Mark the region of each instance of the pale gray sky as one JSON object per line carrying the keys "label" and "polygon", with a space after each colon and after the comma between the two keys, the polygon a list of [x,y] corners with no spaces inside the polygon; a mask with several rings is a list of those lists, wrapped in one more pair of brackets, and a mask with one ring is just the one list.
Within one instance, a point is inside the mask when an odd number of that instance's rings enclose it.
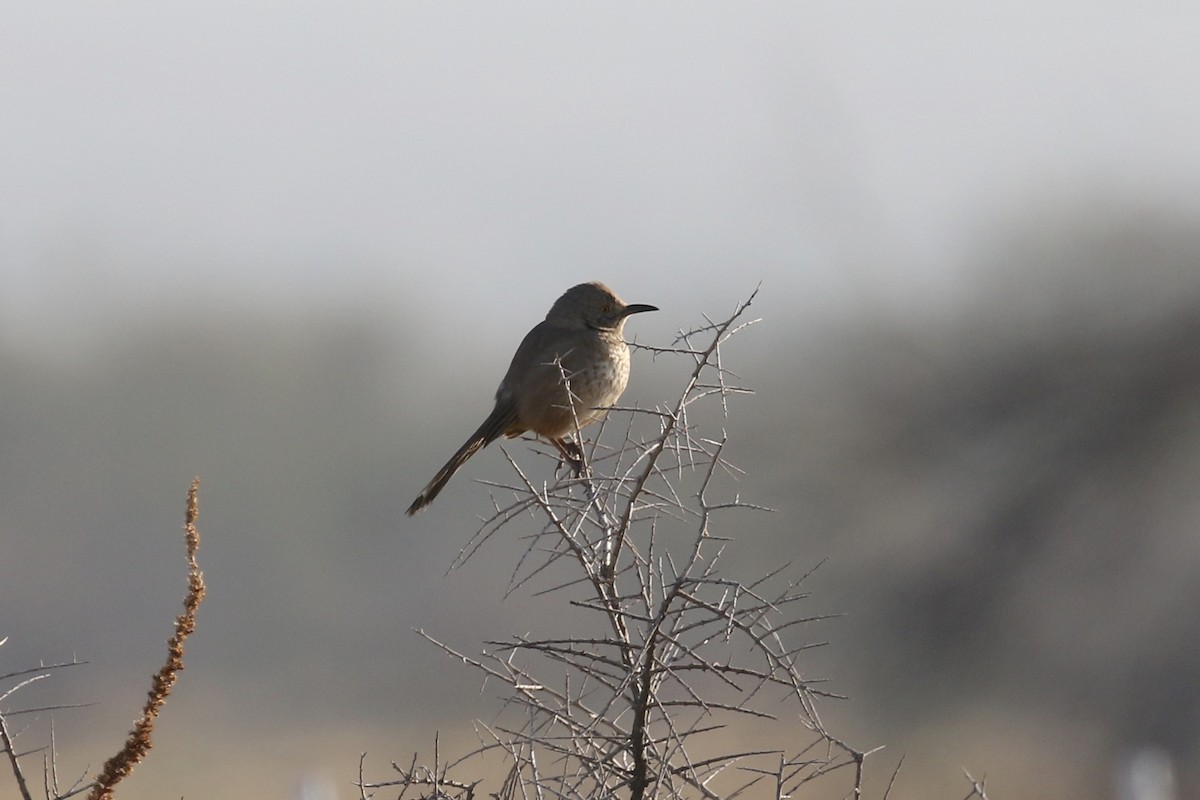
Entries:
{"label": "pale gray sky", "polygon": [[1195,209],[1200,195],[1199,8],[1187,4],[1059,1],[992,4],[802,2],[734,4],[136,3],[7,3],[0,31],[0,333],[27,344],[123,318],[162,314],[186,292],[241,305],[373,302],[381,307],[422,308],[460,294],[466,313],[482,313],[493,296],[507,297],[519,277],[544,278],[552,288],[529,302],[538,310],[576,279],[604,278],[630,298],[656,301],[694,275],[698,301],[730,303],[761,278],[782,302],[815,311],[859,303],[935,304],[972,278],[958,270],[958,254],[988,220],[1055,197],[1118,191]]}

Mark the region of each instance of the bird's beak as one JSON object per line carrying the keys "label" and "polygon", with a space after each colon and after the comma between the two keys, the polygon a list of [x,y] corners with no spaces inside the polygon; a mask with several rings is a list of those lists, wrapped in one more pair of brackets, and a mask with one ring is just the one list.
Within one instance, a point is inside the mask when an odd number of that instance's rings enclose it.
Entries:
{"label": "bird's beak", "polygon": [[622,316],[625,317],[633,314],[654,311],[659,311],[658,307],[646,304],[631,304],[624,307],[622,311]]}

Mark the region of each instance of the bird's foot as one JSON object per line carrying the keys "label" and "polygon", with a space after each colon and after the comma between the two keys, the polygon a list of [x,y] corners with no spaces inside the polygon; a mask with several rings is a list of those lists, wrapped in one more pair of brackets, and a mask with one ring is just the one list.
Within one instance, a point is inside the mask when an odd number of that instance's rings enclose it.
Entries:
{"label": "bird's foot", "polygon": [[575,478],[583,477],[585,462],[582,449],[575,440],[559,439],[554,442],[560,452],[561,458],[559,465],[569,465]]}

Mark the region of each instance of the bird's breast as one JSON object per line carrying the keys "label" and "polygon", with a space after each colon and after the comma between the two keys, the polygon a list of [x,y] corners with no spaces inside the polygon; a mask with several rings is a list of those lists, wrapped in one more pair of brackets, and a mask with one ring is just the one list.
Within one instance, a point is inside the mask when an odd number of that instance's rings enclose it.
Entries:
{"label": "bird's breast", "polygon": [[577,338],[569,350],[554,353],[540,366],[537,379],[525,381],[515,394],[521,422],[530,430],[550,438],[563,437],[599,419],[621,396],[628,382],[630,361],[628,348],[624,342],[610,337],[593,335]]}

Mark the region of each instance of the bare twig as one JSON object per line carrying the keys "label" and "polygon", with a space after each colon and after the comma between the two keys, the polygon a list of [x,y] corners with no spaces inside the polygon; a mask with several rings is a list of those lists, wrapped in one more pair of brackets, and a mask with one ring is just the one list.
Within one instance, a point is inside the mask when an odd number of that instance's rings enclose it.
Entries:
{"label": "bare twig", "polygon": [[3,746],[6,753],[22,800],[32,800],[25,777],[19,762],[19,757],[16,751],[12,735],[7,725],[4,715],[0,713],[0,742]]}
{"label": "bare twig", "polygon": [[[21,800],[31,800],[29,786],[20,759],[43,751],[44,772],[56,768],[53,718],[51,718],[49,746],[34,747],[24,751],[17,751],[16,742],[23,731],[9,728],[9,721],[19,716],[83,707],[92,704],[72,704],[62,703],[16,709],[0,710],[0,752],[6,756]],[[73,658],[71,661],[45,664],[0,675],[0,681],[22,678],[0,694],[0,704],[30,685],[49,678],[56,671],[86,663]],[[60,793],[56,774],[44,777],[45,797],[60,800],[78,791],[79,781],[66,793]],[[8,641],[6,637],[0,640],[0,647]]]}
{"label": "bare twig", "polygon": [[964,768],[963,773],[970,785],[971,790],[964,800],[971,800],[976,797],[980,800],[988,800],[988,796],[986,790],[986,775],[980,779],[976,779]]}

